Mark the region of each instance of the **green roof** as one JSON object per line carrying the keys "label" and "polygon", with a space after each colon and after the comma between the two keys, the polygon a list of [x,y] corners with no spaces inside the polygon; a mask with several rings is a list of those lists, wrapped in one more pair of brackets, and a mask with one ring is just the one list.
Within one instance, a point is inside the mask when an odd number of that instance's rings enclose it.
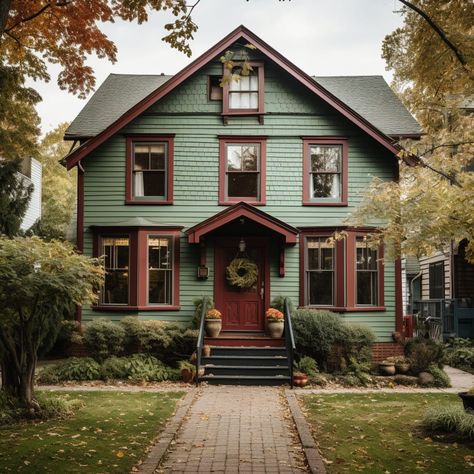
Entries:
{"label": "green roof", "polygon": [[[400,100],[388,85],[382,76],[328,76],[320,77],[314,76],[315,81],[321,85],[382,132],[390,136],[399,136],[417,134],[421,132],[420,126],[407,110]],[[88,138],[95,136],[117,120],[131,108],[167,81],[174,76],[164,75],[150,75],[110,74],[93,95],[66,131],[65,139]]]}

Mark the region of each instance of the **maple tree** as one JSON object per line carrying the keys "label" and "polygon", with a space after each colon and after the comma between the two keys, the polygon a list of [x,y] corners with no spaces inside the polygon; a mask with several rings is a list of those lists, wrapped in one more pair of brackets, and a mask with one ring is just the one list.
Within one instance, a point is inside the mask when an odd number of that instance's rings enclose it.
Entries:
{"label": "maple tree", "polygon": [[[472,37],[474,30],[474,5],[463,0],[419,0],[405,3],[416,6],[425,16],[410,8],[403,9],[404,24],[384,39],[383,56],[394,75],[393,85],[401,98],[420,123],[424,133],[419,141],[403,141],[404,150],[400,152],[400,178],[398,182],[373,181],[361,205],[349,219],[353,224],[360,225],[384,221],[387,225],[371,239],[377,242],[383,239],[394,258],[402,254],[429,255],[435,251],[449,249],[452,242],[469,241],[465,258],[474,263],[474,117],[472,113],[474,94],[474,44]],[[432,28],[434,23],[442,31],[445,38]]]}

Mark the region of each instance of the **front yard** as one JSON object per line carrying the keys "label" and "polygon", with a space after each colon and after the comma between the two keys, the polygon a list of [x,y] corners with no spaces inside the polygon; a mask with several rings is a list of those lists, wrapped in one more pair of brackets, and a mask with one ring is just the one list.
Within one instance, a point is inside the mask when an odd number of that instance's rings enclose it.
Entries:
{"label": "front yard", "polygon": [[390,474],[412,472],[447,473],[472,473],[474,469],[474,443],[464,444],[442,437],[429,437],[420,430],[419,423],[427,407],[433,404],[461,404],[457,395],[443,394],[381,394],[354,394],[310,395],[302,397],[304,407],[307,411],[308,420],[313,428],[315,437],[329,473],[358,472]]}
{"label": "front yard", "polygon": [[82,401],[83,405],[73,417],[61,420],[56,419],[33,424],[24,423],[0,428],[0,472],[11,472],[34,473],[42,472],[61,473],[128,473],[131,469],[143,456],[145,450],[174,410],[176,403],[183,394],[182,392],[155,393],[105,392],[75,392],[59,393],[47,393],[51,397],[66,397]]}

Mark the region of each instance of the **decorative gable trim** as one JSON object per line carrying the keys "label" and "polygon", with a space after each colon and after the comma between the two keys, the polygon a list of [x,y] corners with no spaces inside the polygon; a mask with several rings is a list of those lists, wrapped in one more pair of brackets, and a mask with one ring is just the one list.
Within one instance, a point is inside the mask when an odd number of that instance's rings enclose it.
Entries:
{"label": "decorative gable trim", "polygon": [[312,78],[278,52],[245,27],[241,25],[169,80],[129,110],[112,124],[100,133],[83,144],[64,158],[67,169],[71,169],[81,160],[121,129],[178,86],[212,59],[227,49],[238,40],[242,38],[252,44],[267,57],[332,107],[391,152],[396,155],[400,149],[392,140],[319,84]]}

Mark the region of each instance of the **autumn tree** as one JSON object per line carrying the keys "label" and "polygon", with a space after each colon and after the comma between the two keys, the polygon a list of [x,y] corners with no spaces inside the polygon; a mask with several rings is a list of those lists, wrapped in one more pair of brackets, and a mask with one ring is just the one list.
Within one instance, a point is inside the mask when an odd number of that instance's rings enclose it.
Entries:
{"label": "autumn tree", "polygon": [[76,192],[75,179],[76,172],[73,170],[68,172],[59,162],[70,150],[71,144],[63,140],[64,133],[68,126],[67,122],[63,123],[50,132],[46,134],[39,145],[38,158],[42,165],[42,207],[41,218],[31,229],[33,233],[47,239],[64,239],[71,223],[75,207]]}
{"label": "autumn tree", "polygon": [[20,406],[29,410],[33,416],[39,407],[34,398],[34,377],[38,356],[39,347],[53,344],[57,336],[64,311],[68,309],[71,303],[79,305],[94,302],[103,278],[103,270],[100,261],[76,253],[71,244],[58,241],[46,242],[36,237],[11,239],[0,236],[0,359],[2,390]]}
{"label": "autumn tree", "polygon": [[474,32],[474,4],[461,0],[415,0],[401,3],[410,5],[402,11],[404,24],[384,39],[383,56],[394,75],[393,85],[400,97],[422,126],[424,134],[420,140],[403,142],[405,150],[400,153],[400,182],[385,182],[374,180],[361,205],[350,219],[352,223],[360,225],[382,220],[388,224],[379,235],[373,236],[374,240],[383,239],[394,256],[402,254],[429,255],[435,251],[449,248],[452,241],[457,242],[468,238],[467,259],[474,263],[474,116],[472,112],[474,97],[474,43],[472,39]]}

